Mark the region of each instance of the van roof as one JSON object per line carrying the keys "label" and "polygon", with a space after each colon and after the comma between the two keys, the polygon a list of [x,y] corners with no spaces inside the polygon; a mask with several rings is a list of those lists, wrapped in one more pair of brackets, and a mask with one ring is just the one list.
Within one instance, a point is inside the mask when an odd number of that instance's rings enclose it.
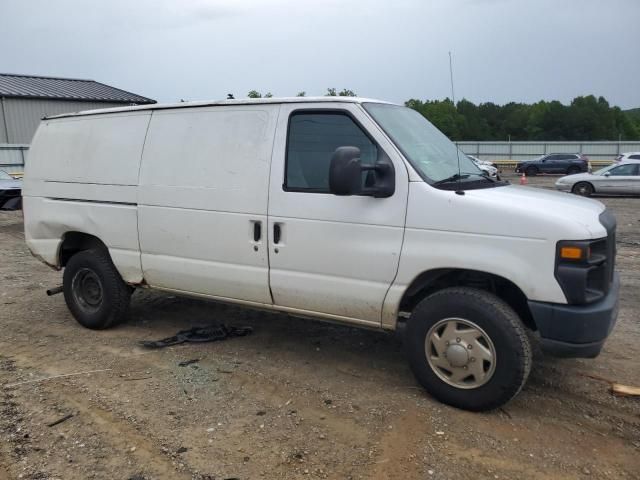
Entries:
{"label": "van roof", "polygon": [[327,96],[319,97],[294,97],[272,98],[254,98],[223,100],[205,101],[196,101],[173,103],[118,107],[101,109],[87,110],[43,117],[43,119],[52,119],[79,116],[139,111],[212,106],[244,105],[265,104],[300,103],[329,103],[333,102],[338,103],[377,103],[392,104],[394,103],[374,99],[355,97]]}

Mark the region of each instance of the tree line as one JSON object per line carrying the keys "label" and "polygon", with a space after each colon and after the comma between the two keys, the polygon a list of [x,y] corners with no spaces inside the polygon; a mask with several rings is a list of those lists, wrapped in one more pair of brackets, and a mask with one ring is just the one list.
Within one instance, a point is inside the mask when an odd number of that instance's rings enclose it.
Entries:
{"label": "tree line", "polygon": [[[558,101],[541,101],[531,104],[511,102],[501,106],[491,102],[475,104],[469,100],[463,99],[455,103],[448,98],[441,100],[427,100],[411,99],[405,102],[406,106],[419,112],[453,141],[578,141],[617,140],[640,140],[640,108],[624,111],[616,106],[611,106],[605,98],[590,95],[575,97],[567,106]],[[355,92],[349,89],[328,88],[325,96],[358,96]],[[263,94],[255,90],[248,92],[248,98],[272,97],[271,93]],[[296,96],[304,97],[307,92],[301,91]]]}
{"label": "tree line", "polygon": [[502,140],[523,141],[528,140],[559,141],[635,140],[640,139],[640,120],[616,106],[611,107],[605,98],[591,95],[575,97],[568,106],[558,101],[542,101],[532,104],[510,102],[502,106],[489,102],[477,105],[465,99],[454,104],[450,99],[430,101],[410,99],[405,104],[421,113],[453,140],[485,140],[489,141]]}

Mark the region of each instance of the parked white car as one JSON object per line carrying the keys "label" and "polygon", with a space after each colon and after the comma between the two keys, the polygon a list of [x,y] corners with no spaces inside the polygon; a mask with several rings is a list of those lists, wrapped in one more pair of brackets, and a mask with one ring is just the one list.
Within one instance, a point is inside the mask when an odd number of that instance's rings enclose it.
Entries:
{"label": "parked white car", "polygon": [[488,160],[483,160],[479,158],[472,155],[466,155],[473,160],[478,164],[483,164],[491,166],[499,170],[498,165],[495,163]]}
{"label": "parked white car", "polygon": [[640,161],[640,152],[626,152],[628,153],[623,153],[615,157],[614,161],[618,163],[622,163],[631,160],[636,160]]}
{"label": "parked white car", "polygon": [[597,201],[498,182],[487,177],[422,115],[408,108],[365,98],[308,98],[240,100],[115,108],[44,118],[32,142],[24,180],[24,215],[26,243],[35,256],[63,273],[64,298],[73,316],[86,328],[103,329],[125,320],[132,290],[148,288],[375,329],[395,330],[402,326],[410,364],[419,382],[437,399],[460,408],[483,410],[499,407],[518,393],[526,381],[533,359],[526,330],[534,330],[547,352],[590,358],[599,353],[616,319],[619,284],[614,268],[616,218]]}
{"label": "parked white car", "polygon": [[497,180],[501,180],[498,173],[498,169],[489,162],[480,160],[474,156],[468,155],[466,156],[481,170],[487,173],[491,177],[496,178]]}
{"label": "parked white car", "polygon": [[584,173],[562,177],[555,184],[557,189],[561,191],[570,192],[584,196],[589,196],[595,194],[611,194],[640,195],[640,159],[638,159],[610,165],[592,173]]}

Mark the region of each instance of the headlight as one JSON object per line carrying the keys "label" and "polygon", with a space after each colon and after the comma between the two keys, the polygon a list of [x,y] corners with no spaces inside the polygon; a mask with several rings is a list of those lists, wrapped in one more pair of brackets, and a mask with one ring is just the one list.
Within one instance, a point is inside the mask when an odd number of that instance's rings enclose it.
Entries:
{"label": "headlight", "polygon": [[594,302],[604,297],[608,286],[607,270],[607,257],[606,238],[593,240],[573,241],[561,241],[557,243],[556,254],[555,276],[567,299],[569,304],[582,304]]}

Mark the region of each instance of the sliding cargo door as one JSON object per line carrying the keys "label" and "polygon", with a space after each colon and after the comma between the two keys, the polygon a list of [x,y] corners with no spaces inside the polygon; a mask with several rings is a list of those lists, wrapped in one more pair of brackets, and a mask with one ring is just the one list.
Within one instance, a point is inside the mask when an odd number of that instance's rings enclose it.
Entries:
{"label": "sliding cargo door", "polygon": [[268,283],[268,261],[266,237],[269,167],[279,105],[239,105],[218,107],[182,108],[155,111],[151,120],[143,155],[139,193],[139,234],[145,280],[152,286],[227,299],[265,304],[272,304]]}

